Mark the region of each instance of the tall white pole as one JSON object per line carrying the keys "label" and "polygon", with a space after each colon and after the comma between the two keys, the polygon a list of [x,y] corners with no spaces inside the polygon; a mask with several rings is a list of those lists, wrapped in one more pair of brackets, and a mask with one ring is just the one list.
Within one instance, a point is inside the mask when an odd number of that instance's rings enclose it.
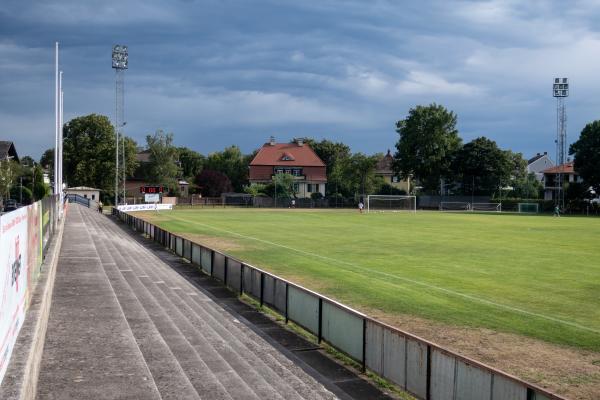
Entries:
{"label": "tall white pole", "polygon": [[57,41],[55,44],[55,138],[54,161],[54,193],[56,196],[59,192],[59,174],[58,170],[59,148],[59,82],[58,59],[59,44]]}
{"label": "tall white pole", "polygon": [[59,169],[58,167],[59,172],[60,198],[62,203],[64,195],[63,194],[64,190],[63,185],[63,127],[64,123],[63,104],[63,94],[64,96],[63,87],[63,71],[60,71],[59,78],[59,94],[60,98],[59,117],[59,155],[58,159]]}
{"label": "tall white pole", "polygon": [[114,206],[117,207],[118,205],[119,180],[119,129],[118,91],[118,76],[120,70],[116,69],[116,73],[117,77],[116,82],[116,88],[115,95],[116,99],[115,120],[116,147],[116,154],[115,175],[115,195]]}

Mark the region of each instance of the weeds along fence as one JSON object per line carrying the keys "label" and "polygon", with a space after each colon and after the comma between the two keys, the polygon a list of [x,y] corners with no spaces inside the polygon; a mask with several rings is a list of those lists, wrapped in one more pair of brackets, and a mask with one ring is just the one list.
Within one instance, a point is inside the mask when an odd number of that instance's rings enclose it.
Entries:
{"label": "weeds along fence", "polygon": [[291,321],[315,335],[319,342],[323,341],[361,364],[363,371],[367,369],[388,380],[420,399],[429,400],[455,399],[468,400],[546,400],[562,398],[534,385],[451,351],[411,334],[378,321],[320,294],[248,264],[231,256],[181,237],[130,214],[113,209],[113,214],[135,230],[142,233],[200,268],[204,273],[213,277],[238,294],[246,294],[284,316],[286,322]]}

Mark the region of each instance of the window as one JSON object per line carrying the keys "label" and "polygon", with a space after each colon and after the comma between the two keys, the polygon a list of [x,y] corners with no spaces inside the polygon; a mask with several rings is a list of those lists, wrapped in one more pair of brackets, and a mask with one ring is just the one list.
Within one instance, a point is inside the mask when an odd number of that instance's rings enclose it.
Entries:
{"label": "window", "polygon": [[294,183],[293,185],[293,189],[295,193],[298,193],[299,191],[299,185],[298,183]]}
{"label": "window", "polygon": [[95,200],[95,194],[92,194],[92,200]]}
{"label": "window", "polygon": [[185,190],[185,186],[181,186],[180,189],[181,192],[184,192]]}
{"label": "window", "polygon": [[83,197],[86,198],[87,198],[87,194],[84,194]]}
{"label": "window", "polygon": [[290,169],[286,169],[285,172],[287,174],[291,174],[292,172],[292,170]]}
{"label": "window", "polygon": [[302,174],[302,170],[300,169],[293,169],[292,174],[295,176],[301,176]]}
{"label": "window", "polygon": [[313,184],[309,184],[311,183],[307,184],[307,192],[312,193],[313,191]]}
{"label": "window", "polygon": [[314,184],[314,192],[319,192],[319,184]]}
{"label": "window", "polygon": [[397,176],[393,176],[392,179],[392,183],[397,183],[399,182],[399,178]]}

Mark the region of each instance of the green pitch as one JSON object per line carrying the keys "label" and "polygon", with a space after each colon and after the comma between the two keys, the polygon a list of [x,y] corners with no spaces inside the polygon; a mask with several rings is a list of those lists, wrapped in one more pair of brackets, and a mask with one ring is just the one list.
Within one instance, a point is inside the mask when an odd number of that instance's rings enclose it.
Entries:
{"label": "green pitch", "polygon": [[398,313],[414,315],[454,325],[481,327],[526,335],[551,342],[600,351],[600,219],[536,216],[441,213],[436,212],[360,214],[354,211],[221,209],[183,210],[140,214],[170,231],[194,237],[245,261],[301,284],[361,310],[378,310],[389,314]]}

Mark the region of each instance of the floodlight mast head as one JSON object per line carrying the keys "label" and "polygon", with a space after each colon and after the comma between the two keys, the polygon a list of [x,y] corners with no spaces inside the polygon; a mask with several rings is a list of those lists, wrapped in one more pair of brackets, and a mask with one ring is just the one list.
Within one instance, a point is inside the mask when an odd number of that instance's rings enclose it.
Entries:
{"label": "floodlight mast head", "polygon": [[112,53],[112,68],[117,69],[128,69],[128,47],[125,45],[114,45]]}
{"label": "floodlight mast head", "polygon": [[568,78],[554,78],[553,91],[553,97],[568,97],[569,93],[569,89]]}

